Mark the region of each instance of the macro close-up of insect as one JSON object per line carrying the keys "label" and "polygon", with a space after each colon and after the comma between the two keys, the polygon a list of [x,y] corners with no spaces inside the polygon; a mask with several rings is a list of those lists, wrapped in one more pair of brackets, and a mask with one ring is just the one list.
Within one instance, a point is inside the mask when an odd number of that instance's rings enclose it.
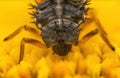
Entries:
{"label": "macro close-up of insect", "polygon": [[[87,7],[88,4],[89,6],[90,0],[44,0],[42,3],[36,2],[36,5],[30,4],[29,3],[30,9],[36,10],[29,14],[36,20],[33,22],[37,27],[37,29],[25,25],[19,28],[11,34],[5,38],[4,37],[4,41],[7,41],[13,38],[14,37],[23,30],[26,30],[31,32],[35,34],[40,36],[40,37],[44,42],[45,44],[42,43],[38,40],[33,39],[29,38],[24,38],[21,40],[20,49],[19,64],[23,59],[24,55],[25,43],[30,44],[43,48],[47,49],[48,48],[52,48],[53,53],[57,54],[60,56],[65,56],[71,51],[72,47],[72,45],[74,45],[78,46],[83,44],[92,37],[97,34],[99,34],[108,47],[113,51],[115,50],[115,49],[107,37],[107,34],[96,15],[94,12],[94,9],[90,7]],[[81,40],[78,40],[81,32],[85,28],[92,22],[95,22],[96,26],[96,28],[85,35],[83,37]],[[88,11],[91,11],[91,16],[89,19],[87,16]],[[41,32],[41,33],[37,30],[38,28]]]}

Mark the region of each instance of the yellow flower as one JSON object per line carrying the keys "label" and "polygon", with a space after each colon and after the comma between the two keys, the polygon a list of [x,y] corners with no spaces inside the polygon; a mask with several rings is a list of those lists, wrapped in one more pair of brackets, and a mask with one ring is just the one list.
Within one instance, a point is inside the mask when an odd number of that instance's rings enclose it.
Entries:
{"label": "yellow flower", "polygon": [[[30,23],[33,19],[31,19],[29,14],[27,13],[30,12],[28,5],[30,2],[34,4],[34,0],[1,0],[0,3],[0,27],[1,25],[0,32],[0,78],[120,78],[120,74],[119,76],[120,70],[120,41],[119,43],[120,38],[119,34],[120,32],[120,28],[119,24],[120,14],[119,16],[120,10],[119,11],[120,4],[119,0],[92,0],[91,3],[93,4],[89,5],[89,6],[96,9],[98,17],[100,20],[102,24],[104,29],[107,31],[109,39],[110,39],[111,43],[115,46],[116,50],[115,52],[111,51],[98,34],[89,40],[84,44],[81,45],[81,49],[79,46],[73,46],[72,52],[68,52],[70,53],[64,57],[62,57],[58,55],[53,53],[51,49],[47,49],[39,48],[29,44],[25,45],[25,52],[24,57],[20,64],[18,64],[20,48],[20,44],[21,40],[23,37],[34,38],[40,40],[39,37],[32,34],[26,31],[23,31],[18,35],[14,38],[8,41],[4,42],[3,41],[4,38],[10,34],[19,27],[23,25],[28,25],[32,27],[36,26]],[[80,35],[83,35],[89,31],[91,29],[95,27],[95,23],[91,23],[88,29],[83,30],[85,31]],[[41,2],[43,0],[37,0]]]}

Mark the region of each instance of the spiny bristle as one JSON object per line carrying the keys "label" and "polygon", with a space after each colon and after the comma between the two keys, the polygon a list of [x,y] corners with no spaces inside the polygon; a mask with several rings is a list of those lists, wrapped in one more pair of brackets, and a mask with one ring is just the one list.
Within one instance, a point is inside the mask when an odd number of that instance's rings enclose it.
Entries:
{"label": "spiny bristle", "polygon": [[80,29],[76,31],[79,32],[84,29]]}
{"label": "spiny bristle", "polygon": [[90,5],[92,3],[86,3],[86,5]]}
{"label": "spiny bristle", "polygon": [[32,12],[28,12],[30,15],[35,16],[35,12],[33,10]]}
{"label": "spiny bristle", "polygon": [[34,0],[36,4],[38,4],[40,3],[36,0]]}
{"label": "spiny bristle", "polygon": [[71,23],[73,22],[69,23],[69,26],[73,24]]}
{"label": "spiny bristle", "polygon": [[73,31],[76,31],[74,30],[78,29],[78,31],[82,30],[77,28],[80,28],[79,27],[81,26],[78,26],[74,28]]}
{"label": "spiny bristle", "polygon": [[89,15],[87,13],[90,8],[86,8],[85,11],[85,15]]}
{"label": "spiny bristle", "polygon": [[33,16],[29,17],[32,18],[36,18]]}
{"label": "spiny bristle", "polygon": [[33,22],[29,22],[31,23],[35,23],[35,21],[31,21]]}
{"label": "spiny bristle", "polygon": [[33,23],[36,24],[36,22],[35,21],[33,21],[29,23]]}
{"label": "spiny bristle", "polygon": [[84,5],[89,5],[91,3],[88,3],[92,0],[86,0],[84,3]]}
{"label": "spiny bristle", "polygon": [[56,21],[54,22],[57,27],[57,22]]}
{"label": "spiny bristle", "polygon": [[85,17],[86,22],[87,20],[91,20],[91,18]]}
{"label": "spiny bristle", "polygon": [[36,6],[31,3],[30,3],[27,5],[31,7],[28,9],[37,9],[37,6]]}

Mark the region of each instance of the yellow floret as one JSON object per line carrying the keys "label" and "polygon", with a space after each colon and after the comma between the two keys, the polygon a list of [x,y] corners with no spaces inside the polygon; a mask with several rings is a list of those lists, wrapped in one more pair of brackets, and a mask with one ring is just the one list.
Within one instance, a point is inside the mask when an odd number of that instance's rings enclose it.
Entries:
{"label": "yellow floret", "polygon": [[6,75],[6,78],[32,78],[32,69],[31,71],[32,66],[29,64],[25,62],[21,62],[21,64],[19,65],[15,65],[12,67],[10,68],[12,69],[9,69]]}

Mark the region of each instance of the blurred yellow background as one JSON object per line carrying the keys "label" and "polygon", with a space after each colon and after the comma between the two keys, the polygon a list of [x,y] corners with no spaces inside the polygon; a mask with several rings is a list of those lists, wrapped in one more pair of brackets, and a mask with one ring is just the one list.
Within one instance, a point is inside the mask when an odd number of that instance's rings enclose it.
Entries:
{"label": "blurred yellow background", "polygon": [[[20,67],[19,66],[13,67],[16,65],[12,64],[9,58],[6,57],[4,57],[8,55],[2,55],[4,51],[5,52],[12,58],[12,63],[13,61],[17,63],[19,55],[20,47],[20,42],[23,37],[27,37],[30,38],[30,37],[39,39],[39,38],[28,32],[24,31],[22,32],[17,36],[9,41],[5,42],[3,42],[3,39],[14,31],[18,28],[23,25],[28,25],[34,27],[36,25],[29,23],[35,19],[33,19],[29,18],[31,17],[28,13],[28,12],[32,11],[27,8],[29,8],[28,4],[30,3],[34,3],[34,0],[0,0],[0,56],[0,76],[2,76],[1,73],[2,70],[6,77],[6,72],[10,67],[11,66],[14,65],[9,72],[7,75],[8,77],[9,78],[9,76],[12,78],[20,78],[21,74],[19,74],[19,73],[22,73],[22,75],[27,75],[24,77],[28,78],[32,78],[28,76],[30,76],[30,72],[27,72],[31,69],[28,69],[29,65],[23,62]],[[120,64],[115,64],[120,62],[116,55],[110,52],[108,51],[110,50],[106,50],[104,51],[109,52],[107,55],[107,53],[102,56],[103,60],[102,65],[100,61],[101,56],[100,58],[97,53],[95,54],[88,55],[85,59],[79,59],[79,57],[77,57],[82,55],[75,55],[78,53],[79,54],[80,51],[76,50],[75,54],[74,54],[67,58],[69,59],[71,58],[74,60],[64,61],[65,62],[61,61],[59,62],[54,64],[54,61],[60,58],[58,57],[52,57],[52,55],[49,55],[45,58],[40,59],[41,56],[42,58],[42,53],[45,52],[40,49],[39,49],[30,45],[26,45],[28,46],[30,46],[25,49],[25,53],[28,52],[28,54],[25,54],[25,58],[23,58],[32,64],[36,65],[38,65],[36,67],[39,77],[37,78],[42,78],[40,73],[42,71],[47,73],[44,78],[47,78],[48,73],[51,74],[50,71],[55,72],[57,71],[57,75],[61,75],[61,74],[64,70],[64,73],[69,71],[74,73],[75,68],[76,66],[74,65],[78,65],[78,69],[77,71],[84,74],[87,67],[87,74],[88,74],[92,75],[92,78],[98,78],[96,75],[99,76],[101,69],[104,72],[106,77],[99,77],[102,78],[114,78],[114,74],[116,76],[117,74],[117,78],[120,78],[119,74],[120,70],[117,69],[113,71],[114,70],[110,67],[112,66],[113,68]],[[108,34],[110,40],[113,45],[117,46],[117,48],[120,48],[120,0],[91,0],[89,7],[93,8],[97,11],[97,15],[100,20],[101,23]],[[86,45],[87,49],[89,47],[86,53],[90,50],[89,49],[92,51],[101,51],[97,45],[93,43],[93,45]],[[66,78],[71,78],[68,73],[66,76]],[[52,67],[52,65],[55,65],[54,69],[50,68],[49,67]],[[74,78],[80,78],[80,77],[76,75]],[[91,78],[91,77],[82,77],[81,75],[81,78]],[[40,61],[36,64],[37,59],[38,60]],[[18,74],[18,76],[14,74],[15,73],[17,73],[18,73]],[[49,66],[48,68],[47,62],[48,64],[49,62]],[[40,69],[41,66],[44,69]],[[58,71],[62,71],[61,72],[60,74]],[[75,59],[77,59],[77,63]],[[93,39],[96,40],[97,42],[97,39]],[[102,51],[101,54],[99,55],[102,55]],[[56,78],[56,74],[55,77],[53,78]],[[120,52],[120,49],[119,51],[117,52]],[[120,57],[120,53],[117,54],[119,54]],[[113,59],[111,58],[112,56],[113,58]],[[34,69],[33,67],[32,71]],[[116,71],[117,70],[117,72],[113,72]],[[45,70],[44,68],[45,65]],[[110,73],[112,72],[113,74]],[[116,61],[117,59],[117,63]],[[103,66],[103,70],[102,68]]]}
{"label": "blurred yellow background", "polygon": [[[5,42],[3,42],[3,39],[14,31],[18,28],[23,25],[28,25],[34,27],[36,25],[29,23],[35,19],[33,19],[29,18],[31,17],[28,13],[28,12],[32,11],[27,8],[29,8],[28,4],[33,2],[34,4],[34,0],[0,0],[0,52],[2,52],[1,47],[15,60],[13,61],[17,61],[17,60],[19,56],[20,42],[23,37],[28,37],[37,38],[37,39],[39,38],[30,33],[25,31],[22,32],[17,36],[9,41]],[[89,7],[94,8],[96,10],[98,18],[99,18],[101,23],[108,34],[109,38],[111,42],[115,47],[120,48],[120,1],[118,0],[91,0]],[[30,58],[26,60],[31,62],[30,63],[34,64],[36,60],[38,60],[37,56],[38,57],[42,56],[42,54],[38,52],[42,50],[38,49],[37,51],[31,53],[28,51],[35,50],[37,49],[32,47],[34,46],[32,46],[26,45],[30,47],[26,47],[25,52],[28,52],[29,52],[28,54],[29,56],[25,55],[27,57],[24,59],[28,58]],[[89,59],[88,60],[89,56],[84,60],[91,61],[93,58],[95,61],[95,65],[96,63],[96,56],[92,55],[90,57],[91,59]],[[56,66],[58,68],[61,67],[61,63],[64,68],[64,63],[62,62],[59,62],[58,65],[58,67]],[[87,45],[88,47],[96,49],[94,47],[98,48],[98,46],[91,47],[91,45]],[[83,59],[81,63],[81,60],[80,59],[80,64],[82,63],[83,67],[84,67],[84,62]],[[48,60],[48,58],[47,58],[45,59],[40,59],[40,62],[45,60],[46,62],[46,59]],[[8,68],[4,67],[4,63],[3,64],[3,70],[7,69]],[[88,66],[88,67],[92,67],[90,66],[89,65],[92,62],[89,62]],[[56,61],[56,57],[52,57],[55,59]],[[67,64],[71,66],[72,64]],[[0,70],[1,72],[2,68],[2,66]],[[82,78],[87,78],[85,77],[80,77]],[[1,53],[0,53],[1,56],[3,54]],[[49,60],[50,58],[48,54]],[[108,62],[104,63],[107,64]],[[110,71],[106,69],[108,68],[105,69],[108,71]],[[62,69],[58,69],[61,70],[62,72]],[[94,68],[94,65],[92,66]],[[79,77],[75,77],[78,78],[80,78]],[[105,50],[108,51],[110,50]],[[76,64],[76,59],[75,62]],[[66,61],[65,64],[66,66]],[[0,65],[1,66],[2,62]],[[5,64],[7,65],[6,62]],[[56,71],[58,70],[53,70]],[[96,73],[95,71],[93,72]],[[119,52],[118,54],[120,54]],[[71,58],[70,56],[69,58]],[[76,58],[75,56],[74,58]],[[6,61],[2,61],[4,62]],[[72,62],[73,64],[73,60]],[[84,70],[84,68],[82,69]],[[94,78],[96,78],[95,76]],[[113,78],[112,76],[111,78]],[[96,40],[97,42],[97,39]],[[120,50],[119,51],[120,53]],[[104,56],[103,57],[104,59]],[[71,60],[70,62],[71,63]],[[60,63],[60,66],[59,64]],[[43,65],[44,67],[44,64]],[[20,71],[20,68],[19,69]],[[119,78],[120,76],[118,77]]]}

